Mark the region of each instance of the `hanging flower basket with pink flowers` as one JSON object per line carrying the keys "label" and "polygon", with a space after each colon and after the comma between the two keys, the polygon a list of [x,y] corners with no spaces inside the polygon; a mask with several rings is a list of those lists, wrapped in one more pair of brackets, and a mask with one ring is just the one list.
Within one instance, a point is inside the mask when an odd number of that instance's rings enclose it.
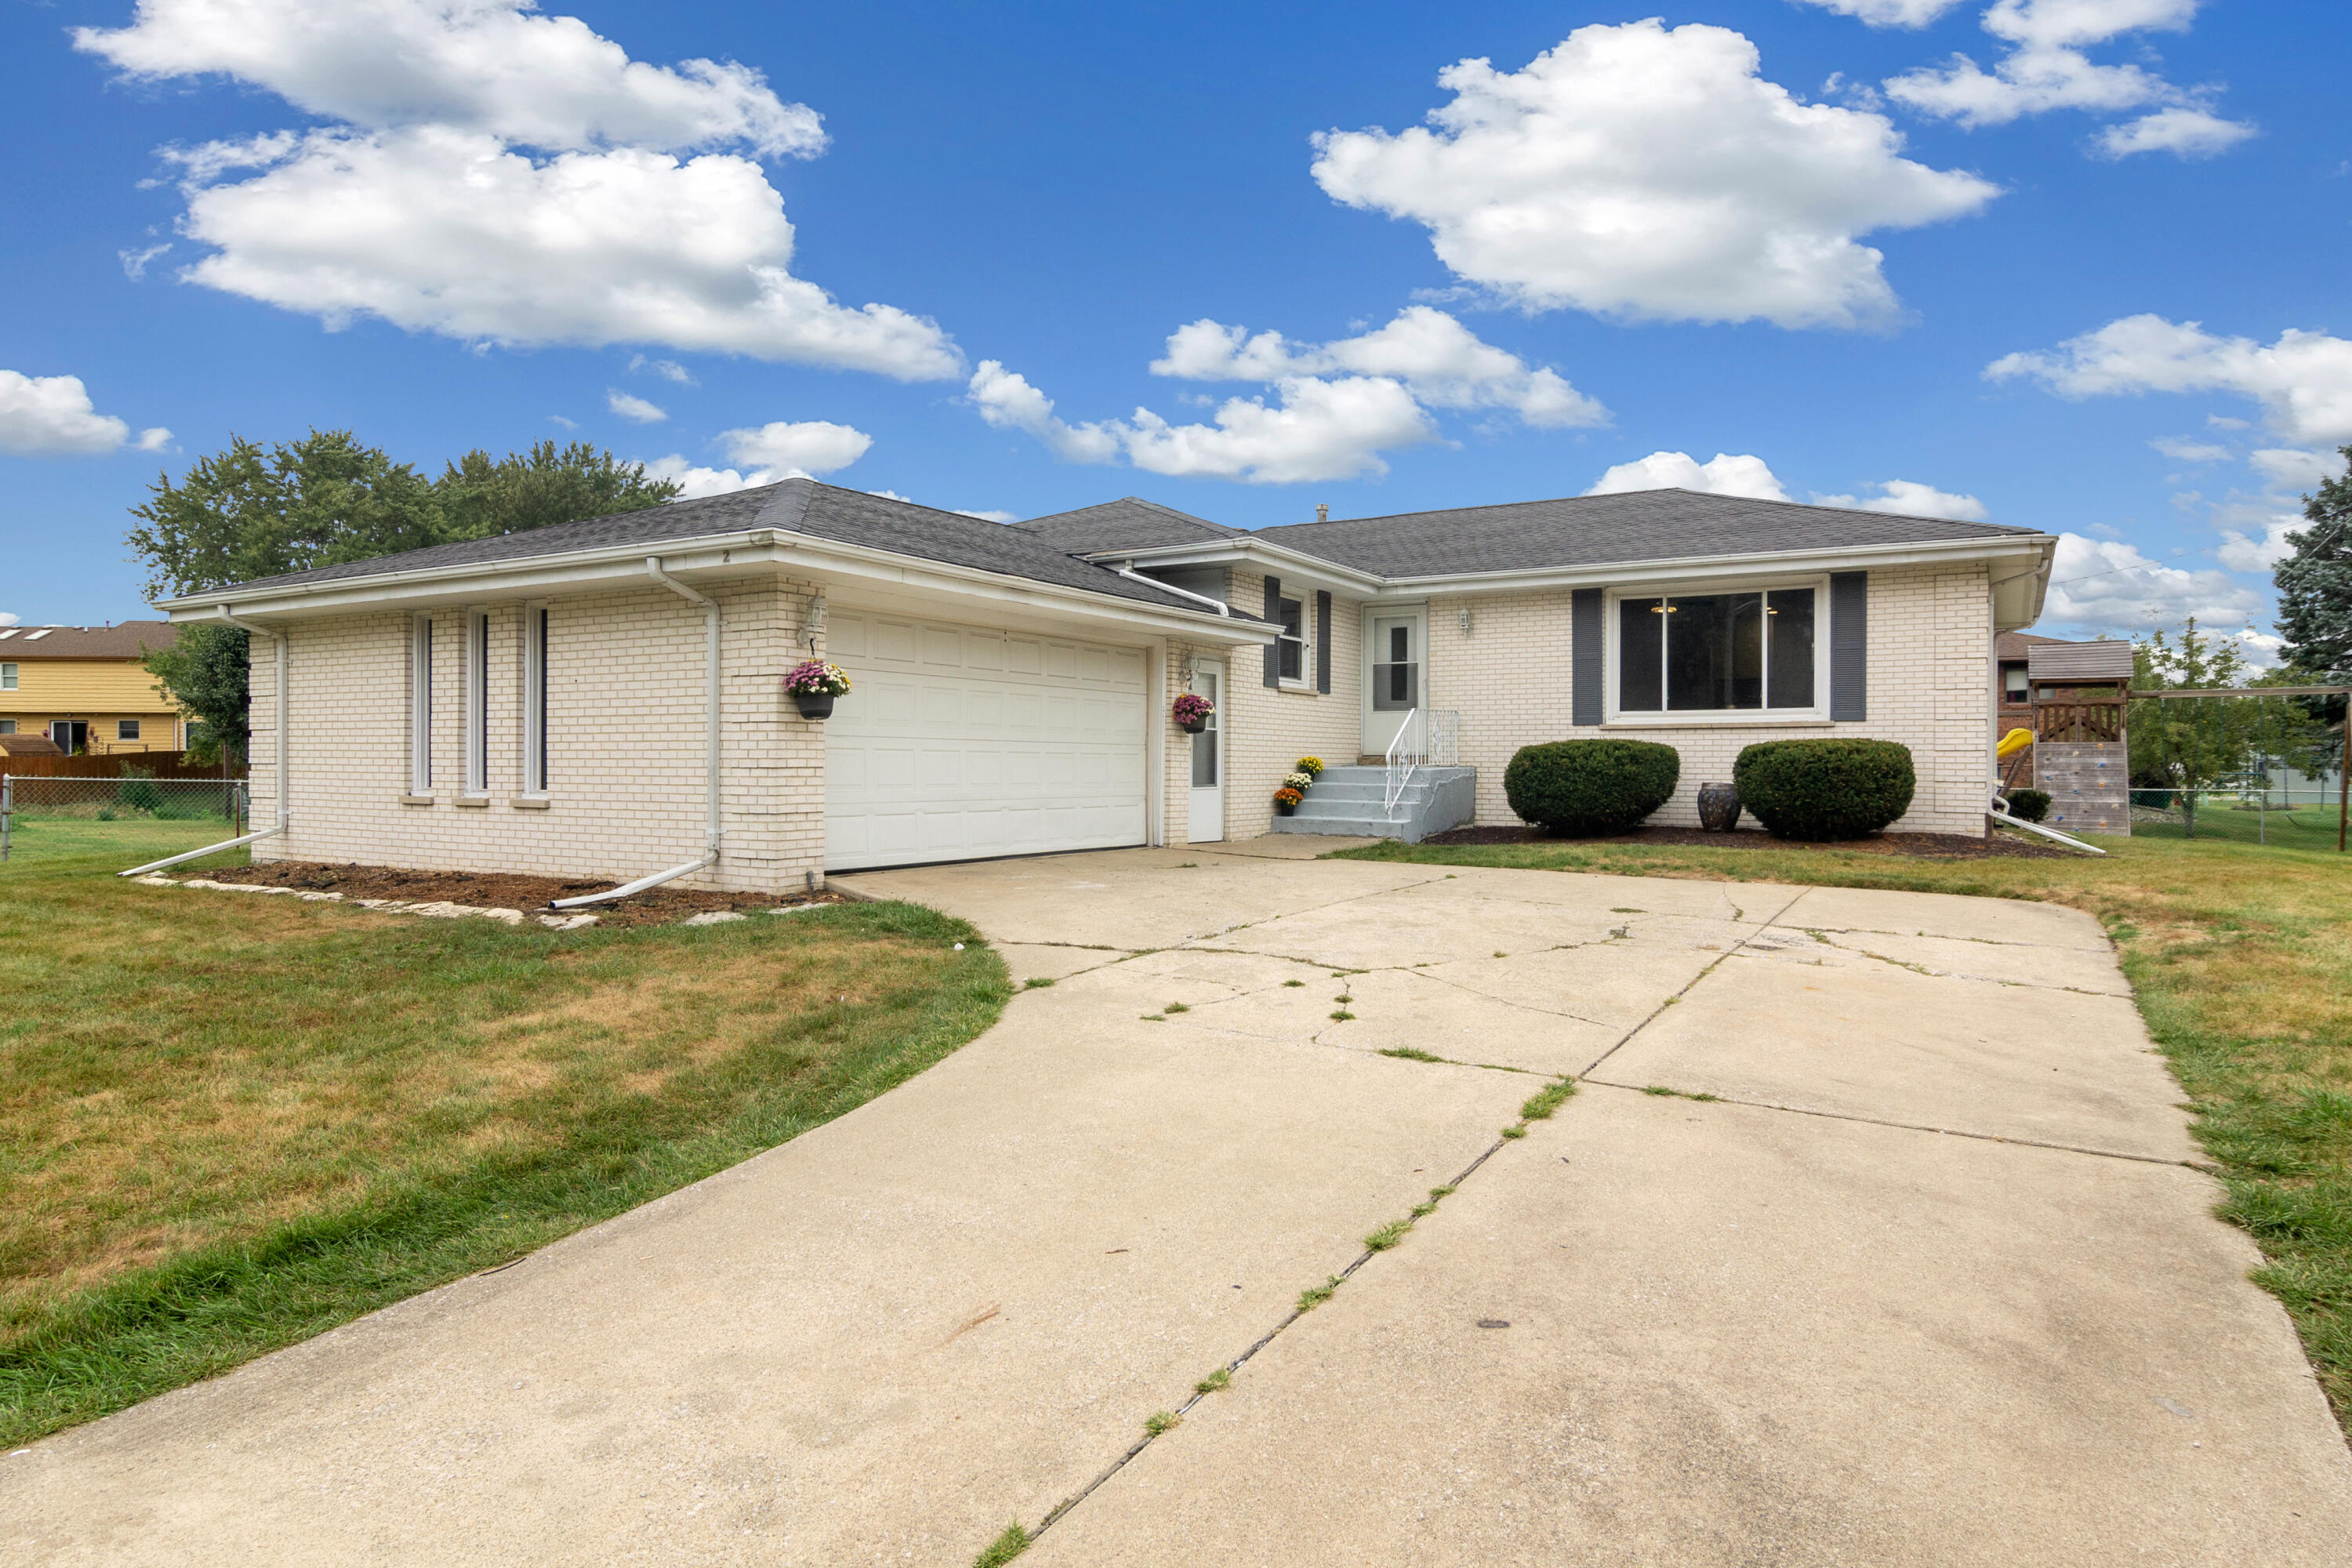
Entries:
{"label": "hanging flower basket with pink flowers", "polygon": [[1175,700],[1171,713],[1177,725],[1187,732],[1198,733],[1205,730],[1210,717],[1215,711],[1215,704],[1209,700],[1192,693],[1185,693]]}
{"label": "hanging flower basket with pink flowers", "polygon": [[803,719],[819,720],[831,716],[836,698],[851,690],[852,681],[839,667],[823,660],[810,659],[796,666],[783,677],[784,692],[793,699]]}

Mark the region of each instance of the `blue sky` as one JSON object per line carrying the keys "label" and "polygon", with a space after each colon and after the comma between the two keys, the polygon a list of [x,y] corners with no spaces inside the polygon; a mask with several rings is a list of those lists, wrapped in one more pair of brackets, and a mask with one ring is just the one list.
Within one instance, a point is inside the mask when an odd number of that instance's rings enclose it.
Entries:
{"label": "blue sky", "polygon": [[124,509],[235,434],[267,441],[344,426],[430,472],[464,449],[576,436],[688,475],[698,490],[794,469],[941,507],[1025,518],[1132,492],[1243,527],[1543,497],[1665,481],[1979,517],[2065,534],[2046,631],[2126,630],[2186,616],[2269,632],[2268,560],[2326,454],[2352,438],[2351,127],[2339,104],[2352,11],[2292,0],[1753,0],[1647,13],[1591,5],[742,5],[289,0],[7,1],[0,106],[14,175],[0,191],[0,616],[80,623],[142,614]]}

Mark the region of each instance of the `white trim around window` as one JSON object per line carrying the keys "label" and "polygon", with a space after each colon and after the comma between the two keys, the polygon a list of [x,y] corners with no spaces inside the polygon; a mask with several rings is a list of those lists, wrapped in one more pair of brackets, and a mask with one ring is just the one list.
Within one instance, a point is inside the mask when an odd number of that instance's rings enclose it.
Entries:
{"label": "white trim around window", "polygon": [[412,616],[410,640],[409,713],[409,792],[412,796],[429,796],[433,787],[432,734],[433,718],[433,618],[428,615]]}
{"label": "white trim around window", "polygon": [[1278,686],[1285,689],[1313,689],[1314,681],[1313,623],[1310,617],[1311,593],[1296,596],[1286,594],[1277,595],[1277,613],[1284,629],[1276,638]]}
{"label": "white trim around window", "polygon": [[527,602],[522,608],[521,768],[522,794],[532,796],[546,795],[549,785],[548,752],[549,732],[547,705],[550,610],[544,602]]}
{"label": "white trim around window", "polygon": [[465,795],[484,797],[488,794],[488,693],[489,617],[486,611],[469,610],[465,616],[464,679]]}
{"label": "white trim around window", "polygon": [[[1607,725],[1626,728],[1716,726],[1827,725],[1830,721],[1831,640],[1826,573],[1729,581],[1609,589],[1604,599],[1604,713]],[[1671,656],[1677,600],[1689,600],[1689,611],[1726,615],[1727,629],[1753,611],[1756,631],[1754,674],[1726,668],[1711,676],[1718,692],[1727,684],[1738,694],[1753,679],[1757,700],[1736,706],[1674,706],[1677,673]],[[1777,652],[1776,598],[1809,592],[1811,658],[1801,670],[1811,678],[1803,703],[1791,705],[1772,689],[1776,665],[1784,682],[1798,674]],[[1654,655],[1659,666],[1647,700],[1633,708],[1625,707],[1627,661],[1623,646],[1624,604],[1652,601],[1641,607],[1659,616],[1660,632]],[[1687,664],[1680,670],[1685,700],[1696,680]]]}

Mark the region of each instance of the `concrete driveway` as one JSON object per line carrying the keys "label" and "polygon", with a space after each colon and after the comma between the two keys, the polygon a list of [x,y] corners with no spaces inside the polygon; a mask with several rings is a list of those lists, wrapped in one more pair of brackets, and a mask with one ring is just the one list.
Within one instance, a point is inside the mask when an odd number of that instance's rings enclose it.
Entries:
{"label": "concrete driveway", "polygon": [[[967,1563],[1006,1522],[1057,1516],[1024,1563],[2346,1563],[2352,1555],[2352,1462],[2277,1305],[2245,1281],[2253,1248],[2208,1215],[2216,1197],[2101,933],[2085,917],[2040,905],[1910,895],[1304,860],[1320,846],[1281,839],[865,875],[845,884],[960,912],[997,941],[1024,992],[997,1028],[914,1081],[780,1150],[541,1253],[0,1461],[0,1560],[49,1563]],[[1497,1136],[1547,1075],[1575,1073],[1579,1094],[1519,1140]],[[1146,1417],[1184,1405],[1196,1378],[1238,1361],[1231,1384],[1140,1448]],[[1364,1260],[1363,1236],[1459,1182],[1399,1246]],[[1333,1299],[1286,1326],[1299,1290],[1345,1273]]]}

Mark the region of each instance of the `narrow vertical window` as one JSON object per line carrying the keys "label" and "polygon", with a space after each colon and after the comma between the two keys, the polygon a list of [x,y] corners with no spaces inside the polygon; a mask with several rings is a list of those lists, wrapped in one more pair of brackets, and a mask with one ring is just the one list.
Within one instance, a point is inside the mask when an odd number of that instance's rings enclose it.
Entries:
{"label": "narrow vertical window", "polygon": [[432,619],[425,615],[413,618],[411,638],[410,740],[410,794],[430,795],[433,785],[432,747],[433,694],[432,664]]}
{"label": "narrow vertical window", "polygon": [[488,706],[488,617],[486,613],[469,612],[467,617],[465,672],[465,763],[467,793],[477,795],[488,794],[487,710]]}
{"label": "narrow vertical window", "polygon": [[524,612],[524,658],[523,789],[526,794],[542,794],[548,789],[548,717],[547,713],[549,612],[544,606],[526,605]]}

